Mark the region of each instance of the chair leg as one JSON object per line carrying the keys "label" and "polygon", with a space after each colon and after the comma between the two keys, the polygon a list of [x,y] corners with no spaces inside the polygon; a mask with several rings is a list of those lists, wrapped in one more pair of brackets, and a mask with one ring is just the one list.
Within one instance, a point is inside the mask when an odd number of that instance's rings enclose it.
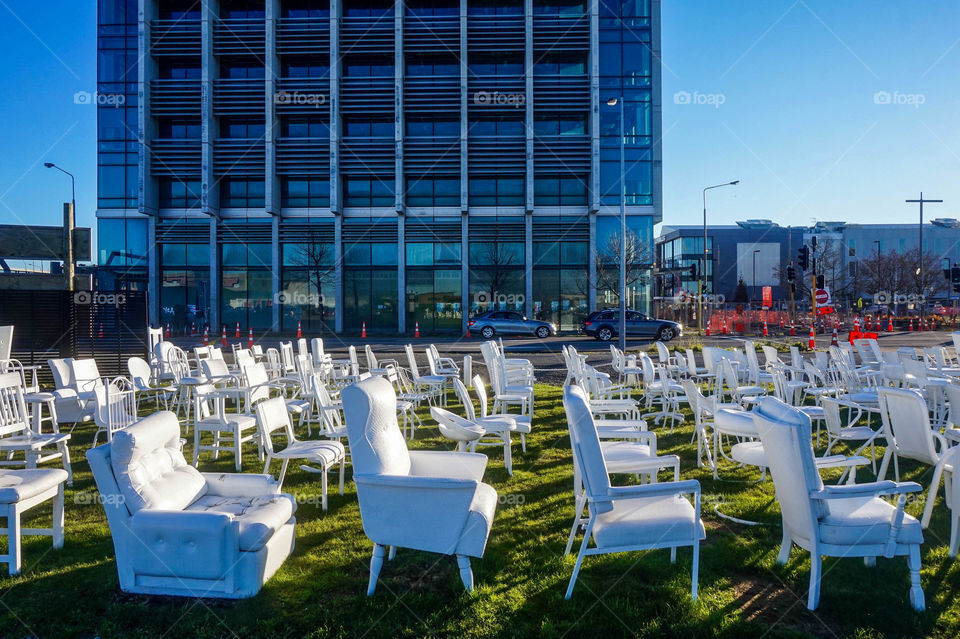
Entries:
{"label": "chair leg", "polygon": [[385,551],[384,546],[378,544],[374,544],[370,565],[370,575],[368,585],[367,595],[368,597],[373,595],[376,587],[378,576],[382,567]]}
{"label": "chair leg", "polygon": [[[321,503],[322,509],[325,513],[328,508],[328,481],[327,472],[328,470],[326,464],[321,465]],[[286,469],[286,461],[285,459],[284,470]]]}
{"label": "chair leg", "polygon": [[7,522],[8,554],[7,558],[9,574],[12,576],[18,574],[21,569],[21,536],[20,513],[16,504],[10,504],[7,509]]}
{"label": "chair leg", "polygon": [[920,549],[919,545],[915,544],[910,547],[910,553],[908,556],[908,568],[910,572],[910,579],[911,583],[910,592],[910,601],[913,608],[917,611],[923,611],[925,608],[925,597],[921,586],[920,573],[921,564]]}
{"label": "chair leg", "polygon": [[200,433],[199,429],[196,425],[194,428],[194,441],[193,462],[194,468],[198,467],[198,462],[200,446]]}
{"label": "chair leg", "polygon": [[61,453],[63,466],[68,474],[67,484],[73,487],[73,479],[69,448],[66,441],[59,443],[58,446],[59,452]]}
{"label": "chair leg", "polygon": [[676,548],[675,546],[670,548],[670,562],[671,564],[675,564],[676,562]]}
{"label": "chair leg", "polygon": [[777,563],[780,565],[785,565],[787,564],[792,547],[792,540],[790,535],[785,526],[784,527],[781,546],[777,559]]}
{"label": "chair leg", "polygon": [[470,563],[470,559],[466,556],[457,554],[457,562],[459,569],[461,579],[467,592],[472,592],[474,587],[473,580],[473,575]]}
{"label": "chair leg", "polygon": [[699,539],[695,539],[692,548],[693,555],[692,556],[692,569],[691,592],[691,596],[694,601],[696,601],[698,597],[698,579],[699,557]]}
{"label": "chair leg", "polygon": [[924,529],[928,527],[939,489],[940,482],[942,477],[943,469],[942,465],[938,464],[934,470],[933,476],[926,500],[921,521],[922,526]]}
{"label": "chair leg", "polygon": [[571,577],[565,596],[565,599],[569,600],[572,595],[573,589],[589,543],[589,539],[592,532],[593,522],[591,518],[584,536],[581,546]]}
{"label": "chair leg", "polygon": [[[289,463],[289,458],[284,458],[282,462],[281,470],[278,479],[278,488],[282,486],[288,467]],[[269,464],[269,457],[266,463]],[[264,473],[265,475],[267,471],[265,469]],[[324,478],[325,480],[325,473]]]}
{"label": "chair leg", "polygon": [[56,495],[53,501],[52,534],[54,550],[63,548],[64,540],[64,489],[63,484],[60,484]]}
{"label": "chair leg", "polygon": [[811,561],[810,586],[807,608],[814,611],[817,608],[819,601],[822,566],[822,559],[818,552],[815,551],[811,553]]}
{"label": "chair leg", "polygon": [[389,548],[388,555],[387,557],[388,561],[392,561],[395,557],[396,556],[397,548],[396,546],[390,546]]}
{"label": "chair leg", "polygon": [[502,434],[504,445],[504,464],[509,476],[513,476],[512,467],[512,453],[511,438],[508,430]]}
{"label": "chair leg", "polygon": [[239,426],[234,426],[233,436],[234,440],[233,445],[235,460],[235,467],[237,472],[241,472],[241,435]]}
{"label": "chair leg", "polygon": [[575,514],[573,523],[564,552],[564,556],[569,555],[570,554],[577,530],[579,528],[582,512],[584,505],[584,499],[582,495],[578,495],[575,500]]}
{"label": "chair leg", "polygon": [[345,466],[345,459],[340,461],[339,467],[340,465],[339,474],[339,494],[342,496],[344,493],[344,488]]}

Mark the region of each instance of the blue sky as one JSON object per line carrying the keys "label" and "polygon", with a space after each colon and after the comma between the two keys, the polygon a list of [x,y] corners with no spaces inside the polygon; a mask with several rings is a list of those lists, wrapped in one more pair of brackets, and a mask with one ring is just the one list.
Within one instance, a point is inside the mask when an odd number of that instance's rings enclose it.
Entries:
{"label": "blue sky", "polygon": [[[813,219],[858,222],[908,222],[916,220],[917,210],[902,201],[922,191],[946,202],[928,207],[927,216],[960,217],[960,81],[960,3],[951,0],[838,2],[822,0],[664,0],[663,13],[664,220],[669,224],[699,224],[702,186],[740,178],[742,185],[709,193],[710,223],[728,223],[745,218],[769,218],[784,224],[809,224]],[[52,160],[77,174],[78,224],[93,225],[96,194],[95,107],[73,103],[74,92],[95,90],[95,2],[0,0],[0,81],[4,87],[0,113],[0,223],[59,224],[61,202],[69,199],[69,178],[42,166]]]}

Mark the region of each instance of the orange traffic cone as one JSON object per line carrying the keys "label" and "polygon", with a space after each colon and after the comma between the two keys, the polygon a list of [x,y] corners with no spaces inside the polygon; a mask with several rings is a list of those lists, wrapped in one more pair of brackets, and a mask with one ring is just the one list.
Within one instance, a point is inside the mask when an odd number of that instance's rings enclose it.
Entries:
{"label": "orange traffic cone", "polygon": [[195,322],[191,322],[191,336],[196,336],[197,334],[195,324]]}
{"label": "orange traffic cone", "polygon": [[860,321],[859,317],[856,317],[854,321],[854,331],[856,332],[860,332]]}
{"label": "orange traffic cone", "polygon": [[297,339],[302,338],[302,334],[301,323],[302,322],[298,321],[297,334]]}
{"label": "orange traffic cone", "polygon": [[226,326],[224,325],[223,324],[222,331],[221,346],[226,349],[228,345],[226,333]]}
{"label": "orange traffic cone", "polygon": [[795,324],[791,322],[790,327],[790,336],[796,336],[796,329]]}
{"label": "orange traffic cone", "polygon": [[361,338],[365,338],[367,337],[365,325],[365,321],[364,323],[363,321],[362,326]]}
{"label": "orange traffic cone", "polygon": [[707,337],[711,336],[711,331],[710,322],[708,319],[705,330],[705,336]]}
{"label": "orange traffic cone", "polygon": [[419,322],[415,322],[415,331],[414,338],[420,338],[419,326]]}
{"label": "orange traffic cone", "polygon": [[207,327],[204,328],[203,339],[203,346],[208,346],[209,342],[209,338],[208,329]]}
{"label": "orange traffic cone", "polygon": [[238,321],[236,324],[235,334],[235,338],[239,339],[241,336],[240,329],[240,325]]}
{"label": "orange traffic cone", "polygon": [[765,337],[769,335],[768,330],[767,322],[768,321],[764,320],[763,325],[763,331],[762,335]]}
{"label": "orange traffic cone", "polygon": [[103,339],[102,338],[104,337],[103,331],[103,327],[101,322],[99,325],[98,339],[99,338]]}
{"label": "orange traffic cone", "polygon": [[838,334],[836,325],[834,325],[831,337],[831,346],[838,346]]}
{"label": "orange traffic cone", "polygon": [[248,349],[252,349],[254,345],[254,341],[252,328],[249,329],[248,338]]}
{"label": "orange traffic cone", "polygon": [[888,316],[888,320],[887,331],[892,333],[894,329],[893,325],[892,316]]}
{"label": "orange traffic cone", "polygon": [[728,335],[728,330],[726,318],[724,318],[722,322],[722,335]]}
{"label": "orange traffic cone", "polygon": [[808,350],[814,350],[816,346],[815,339],[815,328],[814,323],[811,323],[808,344]]}
{"label": "orange traffic cone", "polygon": [[164,337],[165,339],[169,339],[171,337],[171,333],[170,324],[168,323],[165,330]]}
{"label": "orange traffic cone", "polygon": [[914,320],[912,317],[908,322],[908,332],[913,332],[914,328]]}

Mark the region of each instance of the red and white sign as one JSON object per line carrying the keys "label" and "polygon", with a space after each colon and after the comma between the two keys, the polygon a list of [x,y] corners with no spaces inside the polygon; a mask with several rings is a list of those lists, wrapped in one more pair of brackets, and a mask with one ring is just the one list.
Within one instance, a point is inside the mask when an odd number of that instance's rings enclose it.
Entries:
{"label": "red and white sign", "polygon": [[832,305],[830,291],[826,288],[821,289],[817,289],[815,293],[815,298],[818,306],[828,306]]}
{"label": "red and white sign", "polygon": [[772,307],[772,286],[764,286],[762,289],[762,305],[765,310]]}

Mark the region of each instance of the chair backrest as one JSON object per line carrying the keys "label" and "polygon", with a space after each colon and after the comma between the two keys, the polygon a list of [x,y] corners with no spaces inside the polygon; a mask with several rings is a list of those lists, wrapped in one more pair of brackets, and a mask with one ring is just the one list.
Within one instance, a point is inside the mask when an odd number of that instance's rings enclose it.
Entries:
{"label": "chair backrest", "polygon": [[150,366],[144,359],[137,357],[130,357],[127,362],[128,371],[130,375],[130,379],[138,390],[146,390],[150,389],[150,384],[152,373]]}
{"label": "chair backrest", "polygon": [[207,483],[201,474],[184,459],[180,444],[180,428],[175,414],[167,411],[161,411],[143,419],[114,434],[110,447],[110,460],[114,476],[127,508],[132,515],[142,509],[182,510],[207,492]]}
{"label": "chair backrest", "polygon": [[669,361],[669,350],[665,344],[660,341],[656,341],[655,344],[658,355],[659,363],[662,365],[666,365]]}
{"label": "chair backrest", "polygon": [[194,347],[193,351],[195,358],[198,363],[204,359],[211,357],[212,353],[213,347],[208,345],[209,346],[204,346]]}
{"label": "chair backrest", "polygon": [[411,464],[405,442],[398,423],[395,391],[388,381],[380,377],[372,377],[347,386],[341,393],[353,468],[356,475],[408,475]]}
{"label": "chair backrest", "polygon": [[46,360],[51,371],[56,389],[69,388],[75,388],[75,383],[73,377],[72,368],[70,365],[71,358],[62,359],[58,358]]}
{"label": "chair backrest", "polygon": [[283,369],[284,373],[292,373],[295,369],[295,360],[292,342],[280,342],[280,351]]}
{"label": "chair backrest", "polygon": [[940,456],[937,452],[935,438],[931,426],[926,401],[916,392],[910,389],[878,388],[879,403],[888,445],[894,445],[897,455],[932,465],[939,461]]}
{"label": "chair backrest", "polygon": [[269,453],[273,453],[272,434],[278,430],[283,430],[288,443],[294,439],[293,429],[284,399],[280,397],[274,397],[260,402],[256,405],[255,410],[259,432],[264,445]]}
{"label": "chair backrest", "polygon": [[681,382],[684,389],[687,401],[693,414],[695,422],[695,425],[698,429],[701,425],[703,404],[702,405],[703,396],[700,390],[692,379],[686,379]]}
{"label": "chair backrest", "polygon": [[368,370],[379,368],[377,359],[370,345],[368,344],[364,346],[365,355],[367,363]]}
{"label": "chair backrest", "polygon": [[779,358],[779,354],[777,350],[773,347],[768,345],[762,345],[762,350],[764,354],[765,360],[765,366],[769,367],[775,364],[782,363]]}
{"label": "chair backrest", "polygon": [[305,355],[309,354],[307,338],[297,338],[297,353],[300,355]]}
{"label": "chair backrest", "polygon": [[960,428],[960,386],[950,384],[945,387],[946,398],[948,403],[949,411],[947,419],[947,423],[954,428]]}
{"label": "chair backrest", "polygon": [[473,378],[473,387],[478,399],[481,412],[481,417],[488,417],[488,396],[486,390],[484,381],[480,375],[475,375]]}
{"label": "chair backrest", "polygon": [[4,436],[23,432],[27,430],[29,425],[29,414],[26,408],[24,397],[24,393],[19,373],[14,372],[0,374],[0,436]]}
{"label": "chair backrest", "polygon": [[169,353],[175,346],[172,342],[166,341],[162,341],[155,344],[153,348],[155,358],[160,367],[162,372],[167,372],[169,364]]}
{"label": "chair backrest", "polygon": [[811,424],[808,416],[776,399],[762,398],[752,413],[774,483],[776,496],[781,508],[783,524],[794,540],[809,542],[816,538],[818,521],[822,513],[816,502],[810,498],[810,492],[822,490],[823,484],[816,466],[811,441]]}
{"label": "chair backrest", "polygon": [[315,365],[319,367],[322,365],[326,355],[325,354],[322,338],[313,338],[310,342],[311,350]]}
{"label": "chair backrest", "polygon": [[265,354],[268,368],[273,377],[279,377],[282,373],[282,366],[279,349],[274,348],[268,348]]}
{"label": "chair backrest", "polygon": [[229,369],[225,361],[221,359],[208,358],[201,361],[201,368],[204,376],[210,379],[222,378],[230,375]]}
{"label": "chair backrest", "polygon": [[91,358],[85,359],[72,359],[71,366],[76,387],[79,392],[89,392],[95,390],[101,383],[101,377],[95,360]]}
{"label": "chair backrest", "polygon": [[[564,388],[563,395],[563,403],[570,433],[574,456],[579,468],[587,498],[605,496],[609,493],[610,484],[608,473],[594,420],[586,397],[581,388],[575,384]],[[609,512],[614,507],[608,502],[595,502],[591,500],[590,507],[596,513]]]}
{"label": "chair backrest", "polygon": [[250,349],[238,349],[234,354],[236,367],[242,368],[249,364],[254,362],[255,360]]}
{"label": "chair backrest", "polygon": [[219,360],[224,361],[223,351],[221,347],[216,347],[210,346],[210,358]]}
{"label": "chair backrest", "polygon": [[155,355],[155,346],[163,340],[163,328],[156,328],[148,327],[148,357]]}
{"label": "chair backrest", "polygon": [[803,358],[797,346],[790,346],[791,362],[791,366],[797,369],[803,369]]}
{"label": "chair backrest", "polygon": [[476,413],[472,400],[466,387],[458,378],[453,378],[453,386],[456,396],[463,406],[465,414],[467,420],[474,422],[477,420]]}
{"label": "chair backrest", "polygon": [[696,373],[697,366],[695,354],[692,348],[687,348],[685,352],[686,352],[686,362],[688,370],[692,375],[695,371]]}
{"label": "chair backrest", "polygon": [[428,348],[425,351],[426,359],[427,359],[429,374],[435,376],[439,374],[436,360],[435,360],[433,352]]}
{"label": "chair backrest", "polygon": [[246,384],[250,390],[248,392],[248,401],[251,405],[255,405],[261,401],[269,398],[271,389],[267,372],[263,363],[253,363],[246,366],[243,370]]}
{"label": "chair backrest", "polygon": [[420,378],[419,368],[418,368],[414,351],[411,344],[405,344],[404,349],[406,354],[411,375],[412,375],[415,381]]}
{"label": "chair backrest", "polygon": [[95,424],[107,433],[108,442],[112,440],[115,432],[128,427],[137,421],[135,388],[132,382],[123,377],[116,377],[98,385],[94,391],[95,402],[94,417]]}

